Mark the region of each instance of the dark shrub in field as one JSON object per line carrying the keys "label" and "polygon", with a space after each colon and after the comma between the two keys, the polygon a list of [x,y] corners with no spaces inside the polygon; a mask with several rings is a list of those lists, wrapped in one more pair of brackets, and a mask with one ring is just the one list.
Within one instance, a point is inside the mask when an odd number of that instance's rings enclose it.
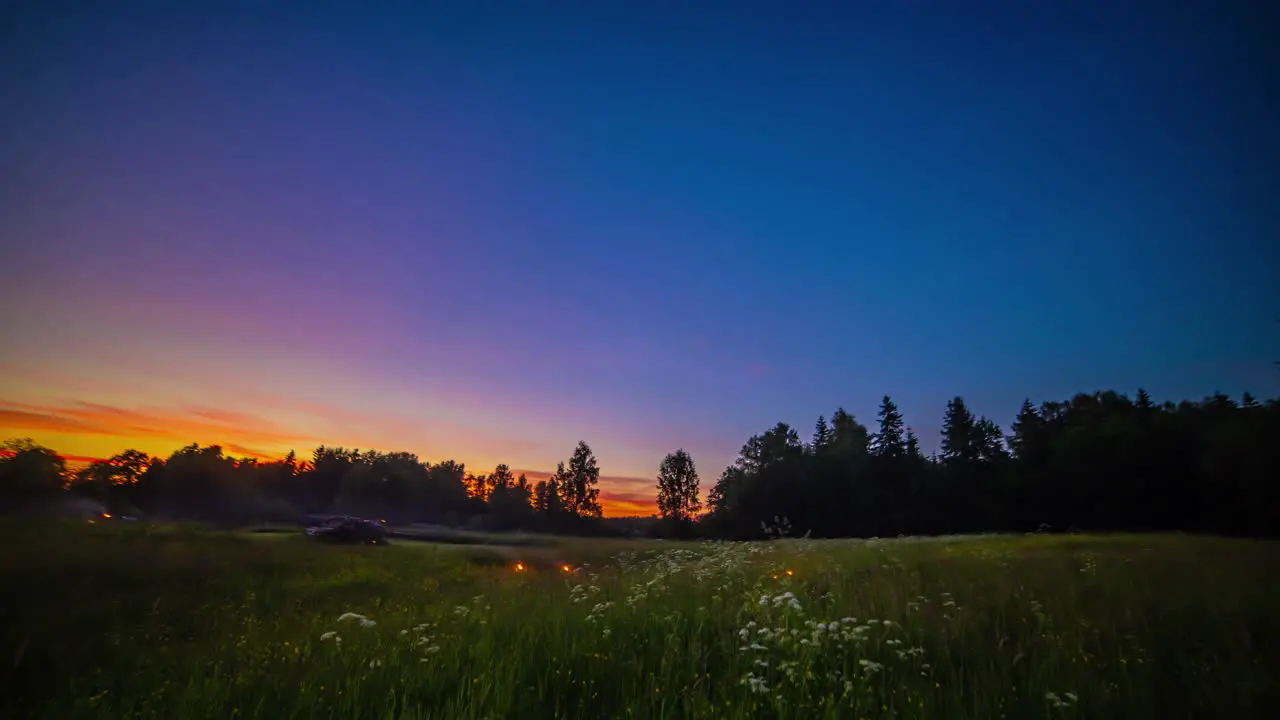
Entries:
{"label": "dark shrub in field", "polygon": [[387,544],[386,531],[380,524],[357,518],[339,518],[331,520],[319,525],[308,527],[306,531],[307,535],[324,541],[345,544],[370,544],[383,545]]}

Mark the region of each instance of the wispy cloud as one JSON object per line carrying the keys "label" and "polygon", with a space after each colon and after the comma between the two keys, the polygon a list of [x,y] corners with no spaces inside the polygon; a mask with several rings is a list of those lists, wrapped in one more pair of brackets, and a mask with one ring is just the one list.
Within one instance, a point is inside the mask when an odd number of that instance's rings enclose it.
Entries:
{"label": "wispy cloud", "polygon": [[71,436],[102,436],[120,438],[123,444],[129,441],[170,441],[176,445],[196,442],[221,445],[230,453],[263,458],[276,458],[293,446],[304,447],[317,443],[315,438],[285,431],[269,421],[243,413],[222,413],[200,409],[184,410],[169,410],[153,408],[126,408],[82,401],[42,405],[0,401],[0,428],[12,432],[38,431]]}
{"label": "wispy cloud", "polygon": [[17,429],[34,430],[73,434],[118,434],[102,426],[84,422],[75,418],[46,412],[38,412],[11,406],[0,406],[0,427]]}

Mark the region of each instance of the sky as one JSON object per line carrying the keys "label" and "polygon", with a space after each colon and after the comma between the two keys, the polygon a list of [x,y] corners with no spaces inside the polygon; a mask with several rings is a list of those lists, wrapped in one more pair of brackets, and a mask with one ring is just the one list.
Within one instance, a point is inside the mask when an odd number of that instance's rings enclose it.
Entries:
{"label": "sky", "polygon": [[936,447],[945,401],[956,395],[1007,427],[1021,404],[1111,388],[1175,401],[1215,393],[1280,396],[1280,162],[1277,13],[1272,3],[1097,0],[961,3],[160,3],[70,3],[54,1],[7,3],[0,26],[0,437],[30,437],[75,458],[103,457],[130,446],[161,455],[193,441],[266,457],[325,444],[411,450],[428,460],[457,459],[478,472],[503,462],[528,471],[549,471],[585,439],[599,457],[606,514],[651,512],[660,459],[680,446],[694,454],[706,490],[749,437],[784,420],[807,437],[818,415],[842,406],[871,425],[881,396],[891,394],[927,448]]}

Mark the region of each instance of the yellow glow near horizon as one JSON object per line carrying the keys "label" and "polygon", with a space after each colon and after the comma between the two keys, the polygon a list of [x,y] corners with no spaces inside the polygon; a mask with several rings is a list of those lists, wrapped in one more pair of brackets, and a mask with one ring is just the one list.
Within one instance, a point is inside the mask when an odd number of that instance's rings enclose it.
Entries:
{"label": "yellow glow near horizon", "polygon": [[[124,407],[88,402],[12,402],[0,397],[0,438],[28,438],[61,454],[72,468],[134,449],[161,459],[194,442],[203,446],[220,445],[227,456],[255,458],[264,461],[280,460],[293,450],[302,461],[310,458],[312,449],[320,445],[386,449],[407,449],[417,453],[425,463],[446,460],[413,449],[412,445],[398,448],[394,437],[410,434],[403,429],[387,428],[389,443],[371,443],[371,433],[360,412],[347,417],[346,412],[330,408],[325,411],[335,414],[325,421],[338,428],[357,428],[360,434],[343,439],[333,438],[332,430],[292,428],[267,416],[244,412],[221,411],[214,408],[168,408],[153,406]],[[637,477],[602,477],[600,501],[607,516],[651,515],[656,508],[647,493],[651,480]],[[547,472],[528,468],[542,463],[508,463],[517,474],[525,473],[532,484],[549,476]],[[462,460],[471,472],[481,473],[498,464],[490,457],[469,457]],[[281,412],[290,416],[289,407],[280,407]]]}

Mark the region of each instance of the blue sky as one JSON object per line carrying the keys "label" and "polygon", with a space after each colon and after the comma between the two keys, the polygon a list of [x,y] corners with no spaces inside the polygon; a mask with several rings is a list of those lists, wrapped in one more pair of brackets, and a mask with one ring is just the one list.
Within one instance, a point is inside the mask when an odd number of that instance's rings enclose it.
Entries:
{"label": "blue sky", "polygon": [[[1158,400],[1280,390],[1280,263],[1276,105],[1275,11],[1266,3],[1087,2],[954,3],[942,9],[909,3],[613,4],[446,3],[387,7],[201,3],[101,6],[28,3],[4,32],[0,59],[19,70],[0,81],[0,157],[15,171],[0,189],[0,234],[13,261],[0,268],[6,397],[56,410],[57,403],[100,400],[174,413],[226,401],[228,389],[270,384],[283,397],[408,418],[395,442],[412,444],[426,421],[474,428],[463,449],[423,449],[544,469],[582,436],[620,476],[651,477],[665,451],[687,446],[711,479],[749,436],[783,419],[808,432],[817,415],[843,405],[870,424],[880,396],[889,392],[932,447],[945,401],[956,394],[1006,425],[1023,399],[1063,399],[1078,391],[1147,388]],[[107,365],[76,360],[73,348],[120,338]],[[254,409],[263,421],[285,422],[277,404]],[[343,442],[339,428],[299,433]]]}

